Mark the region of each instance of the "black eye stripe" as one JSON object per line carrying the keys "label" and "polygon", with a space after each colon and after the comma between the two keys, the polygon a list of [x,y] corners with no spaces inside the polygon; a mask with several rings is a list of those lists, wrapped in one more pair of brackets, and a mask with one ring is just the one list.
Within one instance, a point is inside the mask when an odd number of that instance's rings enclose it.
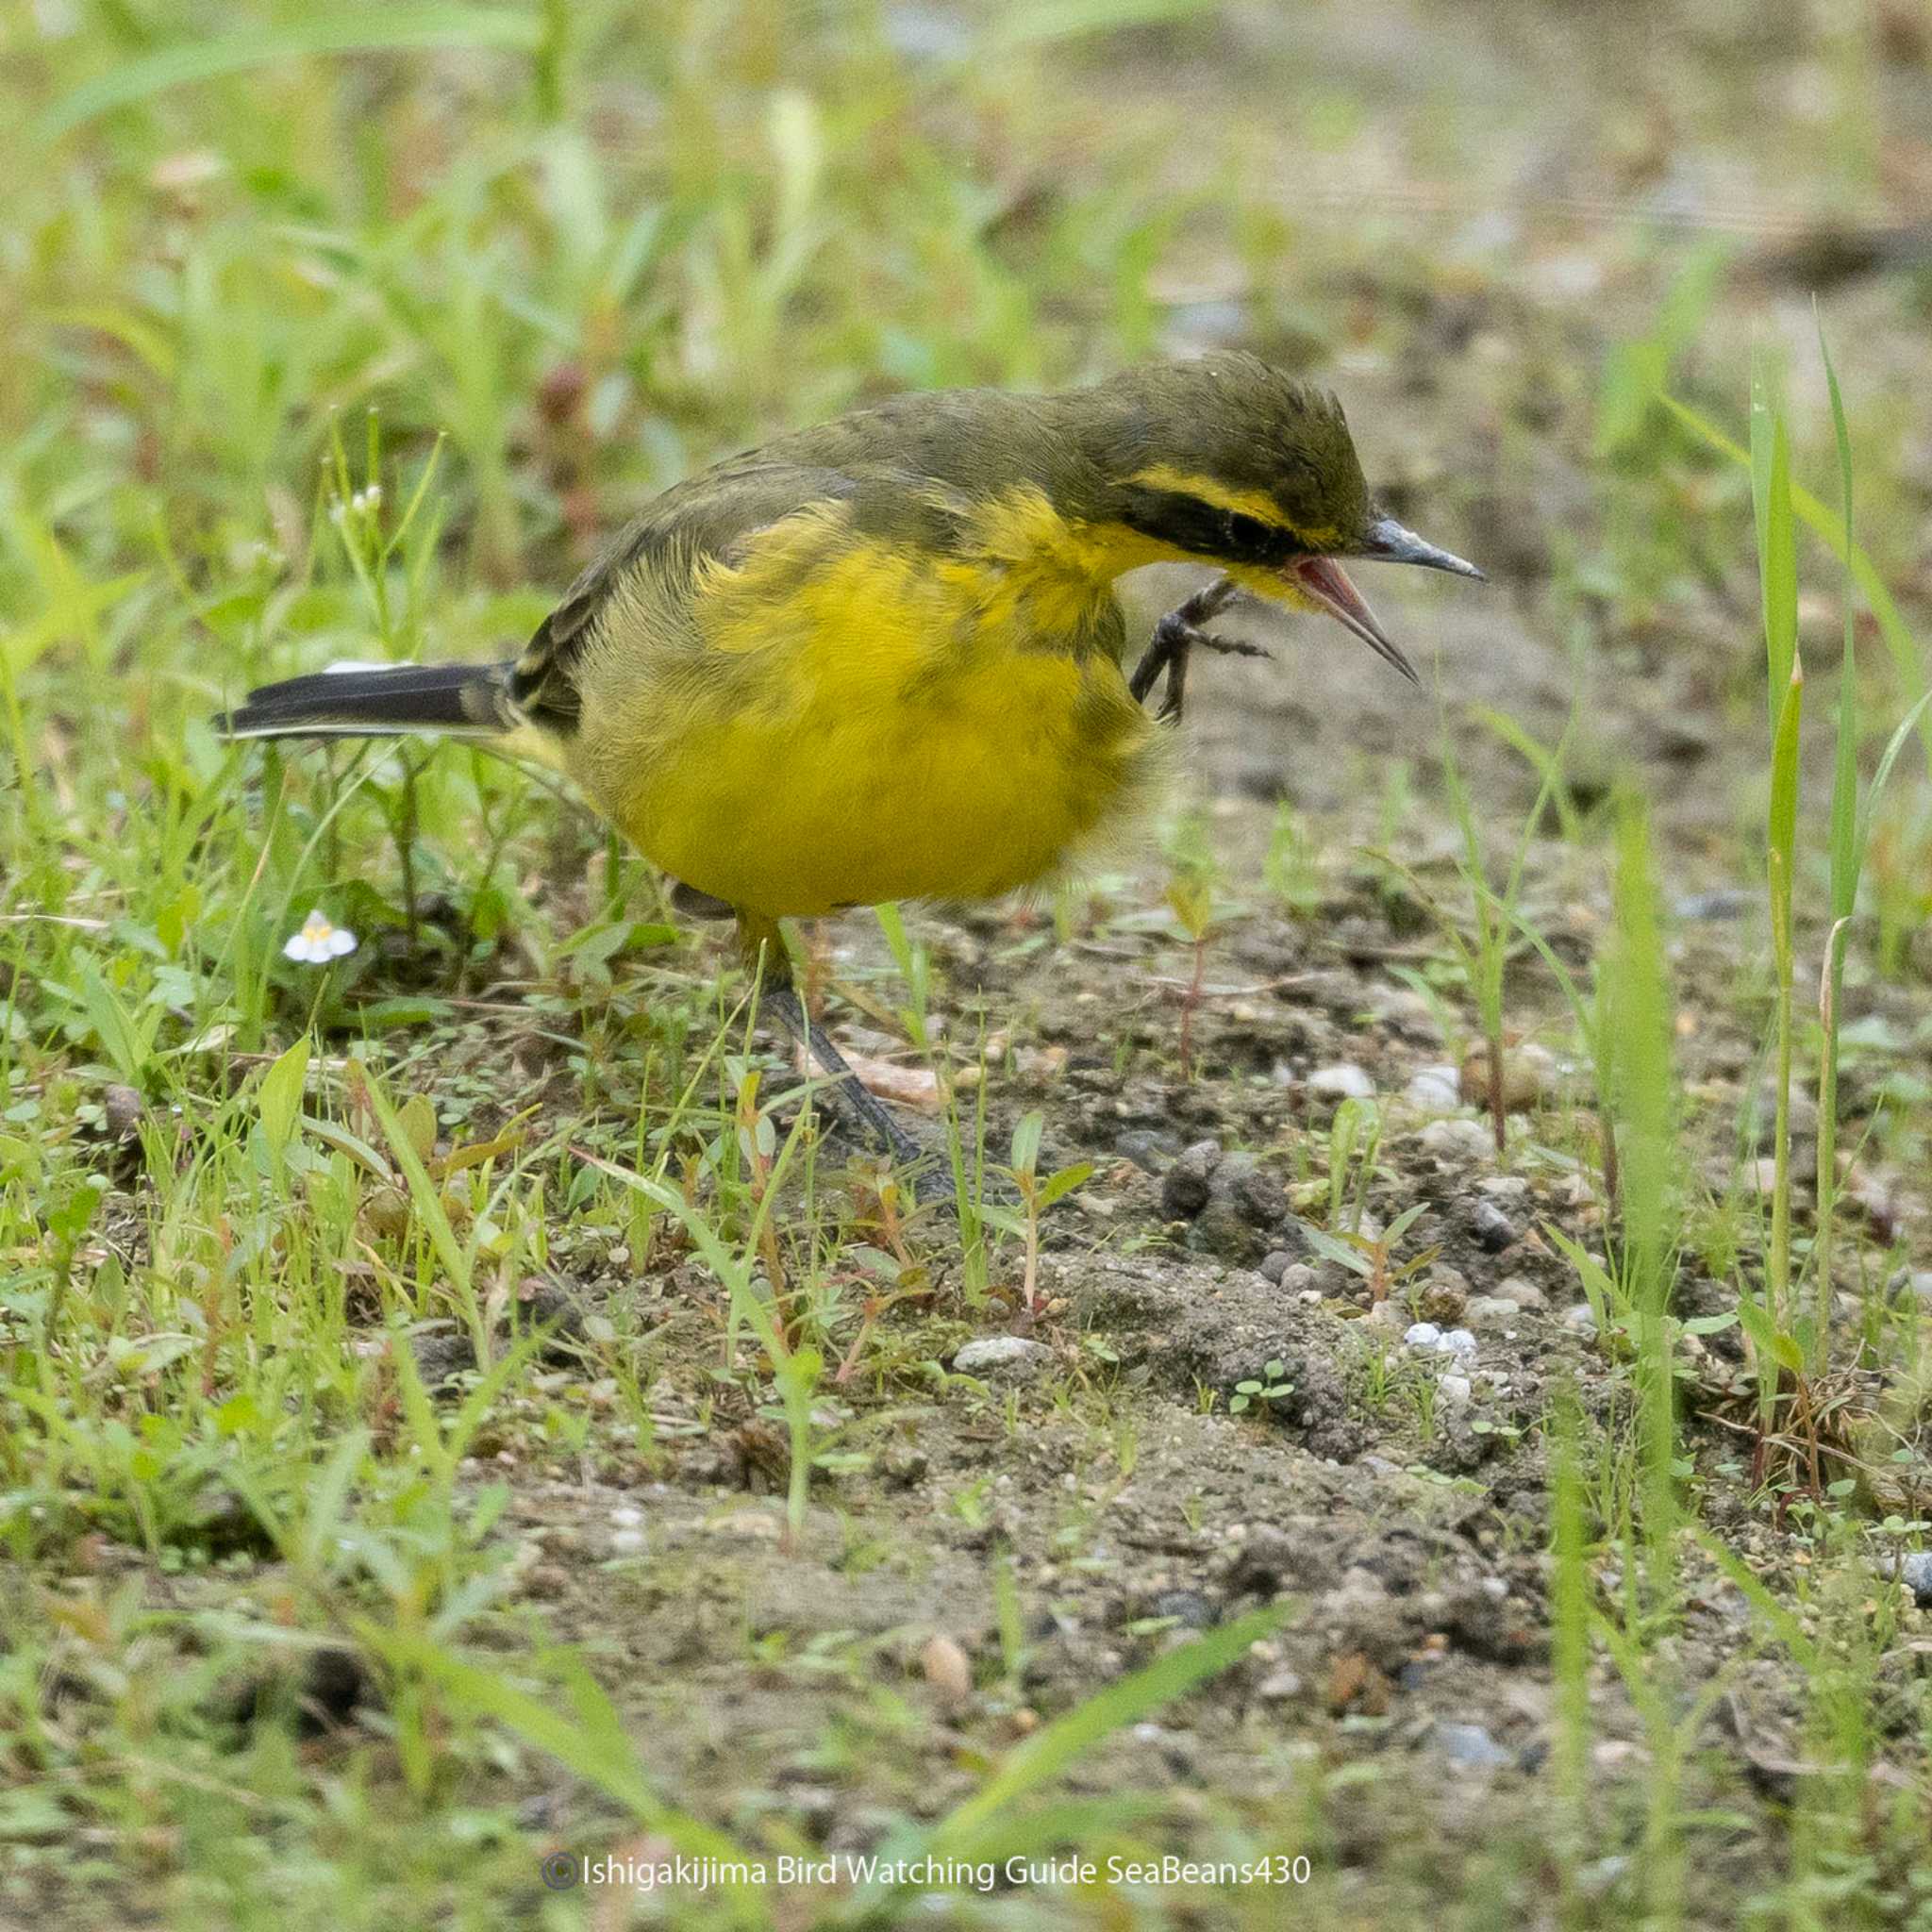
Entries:
{"label": "black eye stripe", "polygon": [[1122,519],[1130,527],[1191,554],[1232,562],[1274,565],[1308,552],[1292,532],[1180,491],[1136,488],[1126,491]]}

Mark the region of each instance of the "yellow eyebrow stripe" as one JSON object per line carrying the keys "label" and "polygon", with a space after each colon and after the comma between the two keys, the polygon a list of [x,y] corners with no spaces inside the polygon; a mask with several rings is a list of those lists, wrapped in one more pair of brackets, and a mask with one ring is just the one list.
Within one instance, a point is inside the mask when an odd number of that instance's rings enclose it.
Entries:
{"label": "yellow eyebrow stripe", "polygon": [[1151,489],[1187,495],[1219,508],[1257,520],[1274,528],[1288,530],[1292,528],[1272,499],[1263,491],[1230,489],[1209,477],[1189,473],[1168,464],[1156,464],[1134,474],[1128,481]]}

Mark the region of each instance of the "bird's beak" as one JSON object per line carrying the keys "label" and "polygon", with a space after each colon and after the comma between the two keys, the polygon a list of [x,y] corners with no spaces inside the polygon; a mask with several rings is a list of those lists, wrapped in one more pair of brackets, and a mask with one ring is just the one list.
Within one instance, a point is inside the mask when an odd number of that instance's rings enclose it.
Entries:
{"label": "bird's beak", "polygon": [[1389,516],[1381,516],[1373,523],[1356,555],[1365,558],[1399,562],[1445,572],[1486,582],[1485,573],[1473,564],[1433,545]]}
{"label": "bird's beak", "polygon": [[1286,573],[1295,586],[1359,638],[1411,682],[1420,686],[1421,680],[1408,658],[1386,634],[1370,608],[1339,564],[1328,557],[1309,556],[1291,563]]}
{"label": "bird's beak", "polygon": [[[1387,635],[1363,598],[1337,561],[1328,557],[1317,556],[1297,559],[1287,571],[1293,583],[1413,683],[1420,685],[1421,679],[1407,657]],[[1390,517],[1382,516],[1372,523],[1362,541],[1350,554],[1366,559],[1399,562],[1442,571],[1483,581],[1486,574],[1471,563],[1431,544]]]}

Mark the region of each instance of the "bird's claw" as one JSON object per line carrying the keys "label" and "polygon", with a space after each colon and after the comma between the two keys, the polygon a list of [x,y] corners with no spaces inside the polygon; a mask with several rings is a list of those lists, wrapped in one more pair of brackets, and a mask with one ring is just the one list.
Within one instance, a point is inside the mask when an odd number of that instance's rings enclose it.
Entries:
{"label": "bird's claw", "polygon": [[1143,702],[1164,673],[1166,683],[1158,716],[1177,720],[1182,714],[1189,656],[1198,646],[1222,655],[1262,657],[1269,655],[1265,647],[1219,636],[1202,627],[1239,592],[1232,579],[1221,578],[1191,595],[1157,624],[1149,644],[1129,679],[1129,691],[1137,702]]}

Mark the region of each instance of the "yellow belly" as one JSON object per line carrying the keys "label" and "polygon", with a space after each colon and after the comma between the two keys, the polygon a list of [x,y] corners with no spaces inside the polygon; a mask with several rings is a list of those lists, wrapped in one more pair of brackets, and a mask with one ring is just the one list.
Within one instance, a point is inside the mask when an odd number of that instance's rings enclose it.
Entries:
{"label": "yellow belly", "polygon": [[756,599],[720,600],[708,622],[703,661],[668,668],[657,689],[626,691],[624,755],[602,789],[606,808],[652,861],[683,882],[744,908],[780,918],[901,898],[989,898],[1049,876],[1133,807],[1152,778],[1159,732],[1131,697],[1115,658],[1103,649],[1061,649],[1036,628],[1037,600],[1002,593],[968,566],[919,567],[890,552],[850,550]]}

